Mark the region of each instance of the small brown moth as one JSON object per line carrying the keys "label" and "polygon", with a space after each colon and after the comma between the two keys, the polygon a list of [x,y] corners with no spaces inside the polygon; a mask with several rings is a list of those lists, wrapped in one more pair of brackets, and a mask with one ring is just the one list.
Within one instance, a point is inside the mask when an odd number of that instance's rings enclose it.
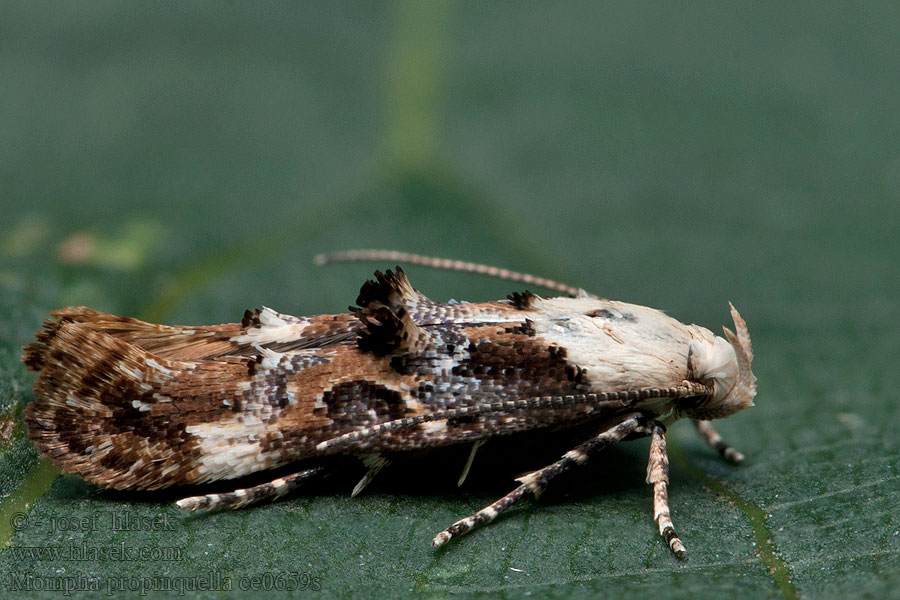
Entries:
{"label": "small brown moth", "polygon": [[24,351],[23,362],[36,372],[35,399],[25,410],[30,439],[53,463],[102,487],[147,490],[236,478],[302,461],[309,467],[255,487],[182,499],[177,506],[187,509],[236,508],[279,497],[327,468],[325,459],[336,454],[357,456],[370,468],[352,492],[357,495],[396,452],[468,442],[473,448],[460,479],[461,484],[479,447],[493,437],[549,428],[590,426],[594,433],[555,463],[518,478],[519,486],[502,498],[440,532],[433,540],[434,547],[493,519],[527,494],[539,495],[553,477],[625,438],[651,437],[647,481],[653,488],[654,519],[672,552],[681,557],[686,549],[673,530],[667,499],[668,468],[665,427],[681,417],[692,419],[701,435],[727,459],[739,463],[743,455],[726,445],[706,420],[725,417],[754,404],[755,378],[751,371],[752,351],[746,324],[732,305],[735,333],[724,327],[725,339],[698,325],[685,325],[652,308],[598,298],[556,282],[485,266],[383,251],[354,251],[324,257],[328,260],[387,259],[488,274],[564,291],[574,297],[545,298],[526,291],[495,302],[434,302],[413,288],[399,266],[366,282],[349,313],[294,317],[266,308],[245,312],[242,322],[210,326],[164,326],[75,306],[55,311]]}

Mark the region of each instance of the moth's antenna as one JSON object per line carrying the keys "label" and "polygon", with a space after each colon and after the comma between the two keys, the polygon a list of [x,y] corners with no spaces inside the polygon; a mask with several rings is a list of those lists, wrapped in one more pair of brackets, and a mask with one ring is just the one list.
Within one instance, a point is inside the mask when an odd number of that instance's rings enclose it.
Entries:
{"label": "moth's antenna", "polygon": [[482,264],[427,256],[397,251],[385,250],[347,250],[317,255],[314,260],[315,264],[322,265],[338,262],[385,261],[393,261],[418,265],[438,269],[480,274],[542,287],[566,293],[572,296],[597,298],[581,289],[552,280],[506,269]]}

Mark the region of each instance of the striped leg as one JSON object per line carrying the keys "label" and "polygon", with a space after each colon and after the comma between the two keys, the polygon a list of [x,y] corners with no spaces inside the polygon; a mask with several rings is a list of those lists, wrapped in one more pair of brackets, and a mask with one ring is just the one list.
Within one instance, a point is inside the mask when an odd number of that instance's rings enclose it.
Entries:
{"label": "striped leg", "polygon": [[620,423],[569,451],[559,460],[548,466],[516,479],[522,484],[510,493],[472,515],[458,521],[435,536],[433,546],[438,547],[480,525],[491,522],[500,514],[529,493],[537,497],[543,492],[551,479],[572,467],[586,463],[590,456],[620,441],[627,436],[640,430],[642,426],[640,414],[633,414]]}
{"label": "striped leg", "polygon": [[248,488],[235,490],[231,492],[190,497],[179,500],[175,503],[180,509],[193,510],[235,509],[264,501],[271,501],[283,496],[307,479],[325,471],[325,467],[315,467],[279,478],[272,481]]}
{"label": "striped leg", "polygon": [[686,549],[676,534],[674,530],[670,515],[667,492],[668,476],[668,461],[665,437],[665,428],[660,422],[650,422],[651,436],[651,442],[646,481],[653,486],[653,501],[654,519],[658,524],[660,533],[666,541],[671,551],[679,557],[684,556]]}
{"label": "striped leg", "polygon": [[740,452],[723,441],[721,435],[710,425],[708,421],[698,420],[694,420],[693,422],[698,432],[704,440],[722,456],[726,460],[733,463],[738,464],[744,461],[744,455]]}

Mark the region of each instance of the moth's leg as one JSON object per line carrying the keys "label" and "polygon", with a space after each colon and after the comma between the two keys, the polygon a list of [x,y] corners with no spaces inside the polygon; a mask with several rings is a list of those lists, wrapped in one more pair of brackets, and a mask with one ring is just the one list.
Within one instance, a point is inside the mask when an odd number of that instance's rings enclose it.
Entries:
{"label": "moth's leg", "polygon": [[559,460],[552,464],[517,479],[522,484],[510,493],[472,515],[458,521],[438,534],[433,540],[433,546],[438,547],[478,526],[492,521],[500,514],[529,493],[537,497],[543,492],[551,479],[572,467],[586,463],[590,456],[620,441],[628,435],[639,431],[642,427],[642,417],[638,414],[632,414],[618,424],[583,443],[568,452]]}
{"label": "moth's leg", "polygon": [[666,541],[671,551],[679,557],[684,556],[686,549],[676,534],[671,520],[667,494],[668,474],[668,461],[665,437],[665,428],[661,423],[654,421],[649,424],[651,432],[651,442],[646,481],[652,485],[654,518],[658,525],[660,533]]}
{"label": "moth's leg", "polygon": [[235,490],[231,492],[190,497],[179,500],[175,503],[180,509],[193,510],[235,509],[263,501],[272,501],[285,495],[306,480],[325,471],[325,467],[315,467],[281,477],[272,481],[248,488]]}
{"label": "moth's leg", "polygon": [[457,483],[458,487],[461,487],[466,479],[474,460],[476,454],[478,450],[485,442],[485,440],[476,440],[473,444],[462,472]]}
{"label": "moth's leg", "polygon": [[738,464],[744,461],[744,455],[740,452],[723,441],[722,437],[712,426],[708,421],[700,420],[694,420],[693,422],[698,432],[708,445],[715,449],[724,459],[736,464]]}
{"label": "moth's leg", "polygon": [[362,461],[369,469],[356,485],[351,493],[351,497],[357,496],[374,478],[380,471],[384,467],[390,464],[390,460],[377,453],[363,456]]}

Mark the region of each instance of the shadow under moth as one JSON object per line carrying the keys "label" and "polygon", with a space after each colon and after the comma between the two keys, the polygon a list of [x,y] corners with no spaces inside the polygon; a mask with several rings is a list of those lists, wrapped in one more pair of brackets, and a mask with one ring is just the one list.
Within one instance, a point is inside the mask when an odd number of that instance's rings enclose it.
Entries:
{"label": "shadow under moth", "polygon": [[435,302],[414,289],[399,266],[366,282],[348,313],[295,317],[265,308],[246,312],[241,322],[209,326],[165,326],[75,306],[56,310],[24,351],[23,362],[37,373],[33,400],[25,410],[29,437],[41,452],[64,470],[105,488],[147,490],[237,478],[303,461],[304,469],[253,487],[186,498],[176,504],[183,509],[237,508],[277,498],[327,470],[327,458],[343,454],[360,458],[369,469],[353,491],[355,496],[398,453],[453,444],[471,444],[471,452],[460,479],[461,484],[479,447],[490,439],[530,431],[578,427],[593,432],[554,463],[518,478],[519,485],[504,497],[436,534],[434,547],[493,519],[528,494],[538,496],[553,478],[622,440],[651,437],[646,481],[652,486],[654,519],[671,551],[682,557],[686,549],[673,530],[667,499],[668,467],[665,438],[666,426],[681,418],[692,419],[702,437],[726,459],[739,463],[743,455],[726,445],[707,420],[726,417],[752,405],[755,394],[751,344],[745,322],[731,306],[735,331],[724,328],[725,339],[698,325],[686,325],[652,308],[599,298],[552,281],[490,267],[384,251],[353,251],[327,256],[325,260],[382,259],[484,273],[567,292],[571,297],[543,297],[527,291],[495,302]]}

